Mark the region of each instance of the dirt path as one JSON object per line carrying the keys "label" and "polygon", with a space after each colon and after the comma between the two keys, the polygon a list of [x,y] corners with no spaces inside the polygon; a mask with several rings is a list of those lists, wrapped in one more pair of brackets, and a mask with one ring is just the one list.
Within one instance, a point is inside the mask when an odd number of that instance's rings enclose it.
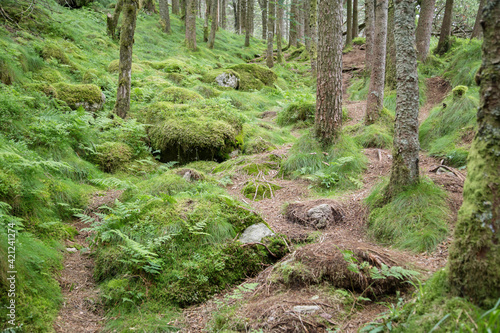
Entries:
{"label": "dirt path", "polygon": [[[59,333],[66,333],[70,332],[81,333],[92,333],[99,332],[102,328],[104,320],[102,307],[100,303],[100,299],[98,287],[93,277],[94,262],[88,250],[89,245],[86,240],[90,232],[81,230],[89,227],[89,225],[78,221],[73,224],[78,233],[73,240],[66,240],[66,252],[64,262],[64,267],[59,278],[59,283],[61,287],[64,298],[64,302],[54,324],[54,330]],[[115,190],[102,193],[95,193],[92,198],[86,211],[87,215],[91,214],[104,204],[111,204],[124,192]]]}

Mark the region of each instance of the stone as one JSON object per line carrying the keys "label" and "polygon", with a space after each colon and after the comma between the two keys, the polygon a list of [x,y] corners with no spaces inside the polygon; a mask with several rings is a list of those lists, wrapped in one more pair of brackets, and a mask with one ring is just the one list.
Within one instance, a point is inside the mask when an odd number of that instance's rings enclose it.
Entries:
{"label": "stone", "polygon": [[307,215],[310,221],[313,226],[319,229],[325,228],[330,220],[334,220],[331,206],[327,204],[322,204],[312,208],[307,211]]}
{"label": "stone", "polygon": [[320,310],[320,306],[313,305],[315,306],[309,305],[305,305],[301,306],[294,306],[292,310],[298,313],[302,313],[311,314],[315,312]]}
{"label": "stone", "polygon": [[240,237],[239,240],[242,243],[252,243],[259,242],[264,238],[270,236],[274,236],[275,234],[273,232],[266,224],[262,223],[252,225],[246,229]]}
{"label": "stone", "polygon": [[222,87],[230,87],[234,89],[237,89],[239,85],[239,78],[236,76],[230,73],[226,73],[224,72],[216,77],[215,80],[218,85]]}
{"label": "stone", "polygon": [[70,248],[66,248],[66,251],[72,253],[74,253],[78,251],[76,248],[72,247]]}

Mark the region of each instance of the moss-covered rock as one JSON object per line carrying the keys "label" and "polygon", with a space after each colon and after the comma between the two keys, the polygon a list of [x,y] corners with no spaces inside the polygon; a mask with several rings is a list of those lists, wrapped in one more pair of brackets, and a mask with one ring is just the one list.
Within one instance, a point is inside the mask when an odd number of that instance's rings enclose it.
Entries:
{"label": "moss-covered rock", "polygon": [[93,2],[95,0],[56,0],[57,3],[62,6],[73,8],[80,8],[84,6],[86,6]]}
{"label": "moss-covered rock", "polygon": [[107,142],[96,146],[96,150],[95,161],[103,171],[108,172],[114,172],[118,170],[126,163],[130,161],[133,154],[131,147],[124,143],[118,142]]}
{"label": "moss-covered rock", "polygon": [[203,82],[212,84],[215,83],[219,86],[229,88],[238,89],[240,80],[240,75],[236,71],[229,69],[216,69],[207,72],[203,75],[202,80]]}
{"label": "moss-covered rock", "polygon": [[166,76],[167,79],[172,82],[178,85],[183,86],[184,86],[187,79],[187,78],[185,75],[177,73],[168,73]]}
{"label": "moss-covered rock", "polygon": [[305,122],[311,124],[314,122],[314,118],[316,106],[316,103],[300,102],[294,102],[287,106],[286,109],[278,113],[277,120],[277,125],[284,126],[297,123],[298,122]]}
{"label": "moss-covered rock", "polygon": [[93,69],[87,69],[82,76],[82,83],[86,84],[90,84],[95,82],[99,77],[99,74],[97,70]]}
{"label": "moss-covered rock", "polygon": [[266,140],[261,137],[257,137],[257,138],[244,143],[243,150],[245,154],[257,154],[276,149],[276,146],[270,142]]}
{"label": "moss-covered rock", "polygon": [[161,61],[144,61],[143,64],[147,65],[154,69],[163,71],[167,73],[179,73],[183,72],[188,73],[193,73],[194,69],[184,61],[177,59],[172,59],[171,58]]}
{"label": "moss-covered rock", "polygon": [[91,84],[76,84],[58,83],[53,85],[57,93],[57,98],[67,103],[72,109],[78,109],[81,105],[85,110],[94,112],[101,109],[105,102],[106,98],[98,86]]}
{"label": "moss-covered rock", "polygon": [[70,60],[64,51],[57,45],[53,43],[46,43],[41,51],[41,55],[44,60],[55,59],[59,61],[59,63],[70,65],[72,64]]}
{"label": "moss-covered rock", "polygon": [[[111,73],[118,72],[119,70],[119,59],[117,59],[110,62],[107,68],[108,72]],[[144,70],[144,69],[141,65],[134,63],[132,63],[132,72],[138,73],[139,72],[143,72]]]}
{"label": "moss-covered rock", "polygon": [[51,84],[54,83],[61,82],[65,82],[66,78],[58,71],[49,67],[45,67],[33,75],[33,78],[39,81],[43,81]]}
{"label": "moss-covered rock", "polygon": [[160,100],[173,102],[176,103],[185,103],[191,101],[203,100],[203,97],[199,94],[186,88],[176,87],[170,87],[163,90],[158,97]]}
{"label": "moss-covered rock", "polygon": [[39,83],[37,84],[30,84],[26,85],[26,87],[37,91],[41,92],[50,97],[57,98],[57,92],[55,88],[52,85],[48,84]]}
{"label": "moss-covered rock", "polygon": [[277,79],[277,75],[271,70],[263,66],[255,64],[237,64],[228,68],[233,70],[238,73],[240,78],[239,87],[240,90],[259,90],[266,86],[273,86]]}
{"label": "moss-covered rock", "polygon": [[211,98],[220,96],[222,92],[210,86],[206,85],[198,85],[193,88],[196,91],[206,98]]}

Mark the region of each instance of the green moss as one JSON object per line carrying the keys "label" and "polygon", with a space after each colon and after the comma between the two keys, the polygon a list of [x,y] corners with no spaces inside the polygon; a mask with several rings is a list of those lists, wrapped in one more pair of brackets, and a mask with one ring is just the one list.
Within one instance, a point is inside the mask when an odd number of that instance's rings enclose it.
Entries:
{"label": "green moss", "polygon": [[185,103],[191,101],[196,101],[204,99],[200,94],[188,89],[179,87],[170,87],[165,89],[159,94],[158,98],[164,101],[168,101],[176,103]]}
{"label": "green moss", "polygon": [[96,146],[96,150],[95,161],[103,171],[108,172],[114,172],[122,168],[124,164],[130,161],[132,156],[132,149],[127,144],[119,142],[107,142]]}
{"label": "green moss", "polygon": [[54,83],[67,81],[67,79],[58,71],[49,67],[44,67],[33,76],[35,80],[46,82],[50,84]]}
{"label": "green moss", "polygon": [[99,77],[99,73],[97,70],[93,69],[89,69],[85,71],[82,76],[82,83],[88,84],[95,83]]}
{"label": "green moss", "polygon": [[54,59],[58,60],[61,64],[70,65],[72,64],[65,52],[57,45],[53,43],[46,43],[41,51],[41,55],[44,60],[53,59]]}
{"label": "green moss", "polygon": [[267,198],[272,198],[277,190],[281,189],[281,186],[272,183],[255,180],[251,180],[247,182],[241,192],[249,199],[254,200],[261,200]]}
{"label": "green moss", "polygon": [[161,61],[145,61],[141,63],[149,66],[154,69],[163,71],[167,73],[179,73],[183,72],[188,74],[194,72],[194,69],[184,61],[177,59],[168,59]]}
{"label": "green moss", "polygon": [[466,86],[461,85],[454,87],[452,91],[453,95],[453,99],[456,99],[464,97],[464,96],[467,92],[468,91],[468,87]]}
{"label": "green moss", "polygon": [[196,91],[206,98],[211,98],[220,96],[222,92],[210,86],[206,85],[198,85],[193,88]]}
{"label": "green moss", "polygon": [[228,68],[238,72],[240,80],[239,85],[239,89],[244,91],[249,90],[258,90],[262,89],[265,85],[269,86],[273,86],[277,79],[277,75],[271,70],[267,68],[260,65],[254,64],[237,64]]}
{"label": "green moss", "polygon": [[[110,62],[107,68],[107,71],[110,73],[114,73],[119,71],[119,59],[117,59]],[[134,63],[132,63],[132,72],[135,73],[139,73],[144,71],[144,69],[141,65]]]}
{"label": "green moss", "polygon": [[102,105],[103,101],[103,94],[99,87],[95,85],[91,84],[76,84],[58,83],[53,85],[57,92],[57,98],[65,102],[73,109],[77,109],[82,103],[86,103],[90,105]]}
{"label": "green moss", "polygon": [[191,189],[195,186],[186,180],[182,177],[172,172],[168,172],[158,176],[146,181],[139,183],[138,185],[144,193],[157,196],[161,194],[173,195],[180,192],[184,192]]}
{"label": "green moss", "polygon": [[352,42],[355,45],[362,45],[366,43],[366,38],[364,37],[357,37],[353,39]]}
{"label": "green moss", "polygon": [[276,145],[275,145],[261,137],[256,137],[258,138],[253,138],[245,142],[243,146],[243,152],[246,154],[257,154],[262,153],[267,151],[271,151],[277,148]]}
{"label": "green moss", "polygon": [[166,75],[167,79],[178,85],[184,85],[185,81],[186,83],[187,78],[185,75],[177,73],[170,73]]}
{"label": "green moss", "polygon": [[203,82],[212,84],[216,83],[215,78],[222,74],[226,74],[237,77],[239,81],[240,77],[240,76],[238,72],[234,70],[230,69],[215,69],[207,72],[203,75],[202,80]]}
{"label": "green moss", "polygon": [[58,94],[57,95],[57,91],[52,85],[46,84],[27,84],[26,87],[35,91],[37,91],[41,92],[50,97],[52,97],[57,98]]}
{"label": "green moss", "polygon": [[294,124],[298,122],[304,122],[311,126],[314,121],[314,119],[316,108],[316,103],[302,102],[296,102],[288,105],[283,111],[278,113],[277,119],[276,121],[278,125],[283,126]]}
{"label": "green moss", "polygon": [[301,56],[305,51],[305,47],[301,47],[292,51],[288,57],[287,58],[288,61],[294,60],[295,59],[301,57]]}

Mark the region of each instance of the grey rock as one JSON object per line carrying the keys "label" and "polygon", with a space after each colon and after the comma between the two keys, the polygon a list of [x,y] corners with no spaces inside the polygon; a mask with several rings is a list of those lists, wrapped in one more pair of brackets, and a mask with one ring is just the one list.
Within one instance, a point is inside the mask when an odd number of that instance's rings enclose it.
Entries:
{"label": "grey rock", "polygon": [[70,248],[66,248],[66,251],[72,253],[74,253],[78,251],[76,248],[72,247]]}
{"label": "grey rock", "polygon": [[263,223],[258,223],[260,224],[256,224],[252,225],[246,229],[240,237],[239,240],[242,243],[251,243],[260,242],[264,237],[273,236],[275,235],[272,230],[267,227],[268,226]]}
{"label": "grey rock", "polygon": [[101,101],[98,103],[91,103],[84,101],[75,103],[76,108],[82,106],[86,111],[95,112],[101,109],[102,109],[103,106],[106,100],[104,93],[101,93]]}
{"label": "grey rock", "polygon": [[440,175],[443,174],[444,174],[456,177],[454,173],[450,171],[440,167],[440,168],[437,169],[436,174]]}
{"label": "grey rock", "polygon": [[328,222],[329,221],[334,219],[331,206],[327,204],[322,204],[312,208],[307,211],[307,215],[310,220],[312,225],[319,229],[325,228],[327,226]]}
{"label": "grey rock", "polygon": [[239,80],[236,76],[229,73],[222,73],[215,78],[215,80],[218,85],[222,87],[230,87],[234,89],[238,88],[239,84]]}
{"label": "grey rock", "polygon": [[320,310],[320,306],[305,305],[303,306],[294,306],[292,310],[298,313],[306,313],[310,314]]}

